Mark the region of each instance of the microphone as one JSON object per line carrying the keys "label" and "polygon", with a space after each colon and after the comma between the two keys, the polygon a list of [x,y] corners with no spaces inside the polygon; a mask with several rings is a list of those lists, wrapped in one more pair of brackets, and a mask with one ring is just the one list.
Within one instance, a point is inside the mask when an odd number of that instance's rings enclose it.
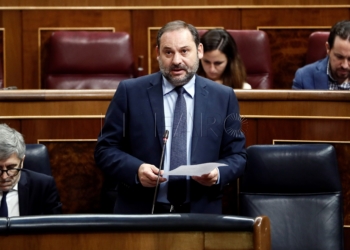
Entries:
{"label": "microphone", "polygon": [[154,213],[154,209],[156,201],[156,200],[158,189],[160,174],[161,171],[163,166],[164,156],[166,144],[167,140],[168,140],[169,132],[168,130],[165,130],[163,137],[163,144],[161,157],[160,162],[158,175],[157,180],[157,182],[155,190],[153,202],[152,207],[152,214]]}

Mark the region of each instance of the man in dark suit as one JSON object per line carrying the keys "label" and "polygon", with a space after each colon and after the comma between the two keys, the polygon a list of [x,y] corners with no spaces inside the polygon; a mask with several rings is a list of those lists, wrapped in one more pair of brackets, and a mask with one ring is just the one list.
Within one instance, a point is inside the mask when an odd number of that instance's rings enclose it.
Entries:
{"label": "man in dark suit", "polygon": [[15,216],[32,215],[55,214],[60,214],[62,205],[60,201],[57,189],[53,177],[47,175],[24,169],[23,168],[23,162],[25,158],[25,152],[26,146],[22,135],[17,131],[4,124],[0,124],[0,169],[1,173],[0,178],[1,203],[0,208],[0,216],[6,216],[10,217]]}
{"label": "man in dark suit", "polygon": [[325,45],[325,49],[327,50],[327,54],[326,58],[305,66],[297,70],[293,83],[292,89],[339,90],[350,90],[350,78],[349,80],[350,72],[350,21],[340,21],[332,27],[328,40]]}
{"label": "man in dark suit", "polygon": [[[106,113],[105,123],[99,136],[95,151],[95,161],[109,179],[115,181],[117,192],[114,213],[130,214],[137,213],[151,213],[153,207],[153,201],[162,151],[164,130],[169,130],[169,138],[165,148],[164,168],[161,172],[160,183],[154,213],[179,212],[208,213],[222,214],[222,191],[225,185],[235,180],[243,173],[246,161],[245,138],[241,130],[241,124],[238,101],[232,89],[199,76],[195,74],[198,68],[199,60],[203,54],[203,48],[199,41],[197,30],[193,26],[182,21],[175,21],[167,24],[159,30],[157,40],[157,57],[160,68],[160,72],[134,79],[126,80],[121,82]],[[185,115],[187,119],[186,137],[181,145],[187,153],[185,165],[215,162],[228,166],[218,167],[207,173],[200,176],[187,176],[184,186],[178,185],[178,193],[185,189],[185,198],[181,204],[171,204],[167,191],[169,186],[167,172],[170,168],[174,152],[172,142],[176,140],[174,131],[176,131],[174,110],[181,95],[185,99],[187,111]],[[176,93],[178,88],[184,88],[184,94]]]}

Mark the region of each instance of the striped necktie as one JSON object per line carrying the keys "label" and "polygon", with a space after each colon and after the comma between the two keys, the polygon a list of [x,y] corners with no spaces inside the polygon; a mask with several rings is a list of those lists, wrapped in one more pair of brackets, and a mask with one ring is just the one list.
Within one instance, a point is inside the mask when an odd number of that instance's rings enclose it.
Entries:
{"label": "striped necktie", "polygon": [[[171,151],[170,156],[170,171],[182,165],[186,165],[187,161],[187,112],[185,99],[183,95],[185,91],[183,87],[181,86],[174,88],[178,95],[175,106],[173,123],[172,132]],[[186,176],[169,176],[168,187],[168,192],[167,197],[169,201],[172,205],[179,205],[183,204],[186,199]]]}

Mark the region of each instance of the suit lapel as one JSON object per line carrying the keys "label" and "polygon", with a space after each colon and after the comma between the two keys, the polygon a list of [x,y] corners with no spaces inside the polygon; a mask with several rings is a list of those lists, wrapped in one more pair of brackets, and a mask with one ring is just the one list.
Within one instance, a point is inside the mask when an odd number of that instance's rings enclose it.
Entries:
{"label": "suit lapel", "polygon": [[25,172],[23,170],[21,173],[20,179],[18,183],[18,190],[19,206],[20,216],[27,215],[29,214],[28,207],[29,209],[29,189],[27,180],[27,176]]}
{"label": "suit lapel", "polygon": [[317,89],[328,89],[328,78],[327,71],[328,61],[328,57],[323,60],[319,62],[316,68],[317,68],[317,71],[314,72],[314,84],[315,84],[314,88]]}
{"label": "suit lapel", "polygon": [[161,74],[158,74],[159,77],[150,82],[150,87],[147,89],[149,98],[153,113],[153,118],[154,122],[155,122],[157,135],[159,139],[159,141],[161,145],[163,144],[162,139],[165,129],[164,113],[163,96],[162,83],[162,79]]}
{"label": "suit lapel", "polygon": [[194,109],[193,122],[192,142],[191,155],[191,163],[195,165],[194,158],[199,138],[203,135],[203,119],[207,109],[209,92],[206,90],[206,86],[205,82],[200,80],[198,76],[196,76],[195,89]]}

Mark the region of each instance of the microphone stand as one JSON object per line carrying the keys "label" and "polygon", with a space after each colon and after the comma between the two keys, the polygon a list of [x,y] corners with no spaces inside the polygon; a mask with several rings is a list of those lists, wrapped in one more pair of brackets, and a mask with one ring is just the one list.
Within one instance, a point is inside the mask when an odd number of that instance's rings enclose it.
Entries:
{"label": "microphone stand", "polygon": [[164,133],[163,138],[163,144],[161,158],[160,162],[159,169],[155,191],[153,200],[152,209],[152,214],[154,213],[154,209],[156,201],[157,194],[158,190],[159,183],[160,173],[162,169],[164,158],[165,149],[167,140],[168,140],[169,131],[167,129]]}

